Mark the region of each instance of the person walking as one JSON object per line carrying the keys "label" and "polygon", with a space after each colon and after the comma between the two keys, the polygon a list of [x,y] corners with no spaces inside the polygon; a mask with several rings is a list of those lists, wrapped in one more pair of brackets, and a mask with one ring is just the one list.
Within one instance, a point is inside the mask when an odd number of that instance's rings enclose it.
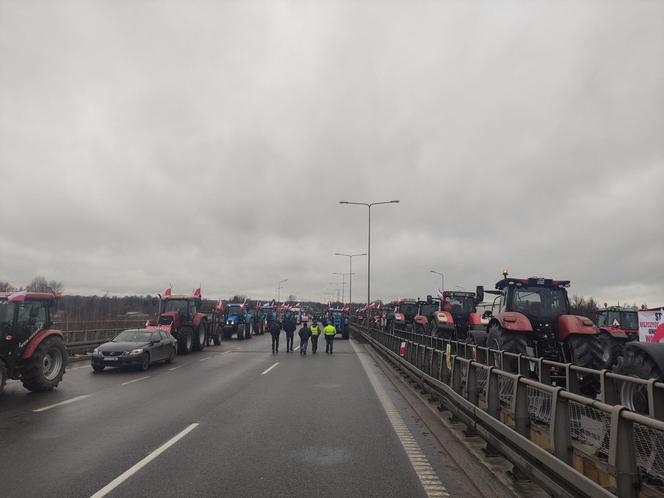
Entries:
{"label": "person walking", "polygon": [[278,353],[280,334],[282,328],[280,322],[274,317],[268,322],[268,329],[271,335],[272,341],[272,353]]}
{"label": "person walking", "polygon": [[294,319],[288,314],[285,319],[283,327],[286,333],[287,347],[287,352],[293,352],[293,348],[294,334],[297,327]]}
{"label": "person walking", "polygon": [[311,344],[312,348],[311,349],[313,354],[316,354],[318,345],[318,340],[321,330],[320,326],[317,323],[316,319],[314,319],[310,328],[311,336]]}
{"label": "person walking", "polygon": [[299,331],[300,341],[300,355],[306,355],[307,351],[308,343],[309,339],[311,336],[311,330],[305,322]]}
{"label": "person walking", "polygon": [[323,332],[325,336],[326,344],[326,353],[333,354],[333,346],[334,338],[337,332],[331,321],[324,327]]}

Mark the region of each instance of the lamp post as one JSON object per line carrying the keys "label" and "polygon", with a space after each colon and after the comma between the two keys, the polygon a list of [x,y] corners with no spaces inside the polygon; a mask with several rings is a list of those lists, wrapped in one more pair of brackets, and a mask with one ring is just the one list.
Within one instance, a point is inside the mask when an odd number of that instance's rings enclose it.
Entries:
{"label": "lamp post", "polygon": [[338,276],[341,275],[342,277],[342,296],[341,300],[342,304],[345,304],[345,276],[349,274],[349,278],[352,278],[352,273],[345,273],[333,272],[333,274]]}
{"label": "lamp post", "polygon": [[441,276],[441,292],[443,292],[445,291],[444,284],[444,274],[435,270],[430,270],[430,272],[438,275]]}
{"label": "lamp post", "polygon": [[349,307],[353,306],[352,305],[352,274],[353,276],[352,267],[352,258],[359,256],[366,256],[366,253],[349,254],[341,253],[335,253],[335,255],[340,256],[349,257]]}
{"label": "lamp post", "polygon": [[280,290],[284,287],[280,284],[287,282],[289,280],[287,279],[282,279],[284,280],[280,280],[277,285],[277,303],[281,302],[280,301]]}
{"label": "lamp post", "polygon": [[399,200],[392,200],[390,201],[386,201],[366,203],[360,202],[340,201],[340,204],[366,206],[368,209],[368,238],[367,261],[367,306],[371,302],[370,296],[371,260],[371,208],[376,205],[386,204],[390,204],[399,203]]}

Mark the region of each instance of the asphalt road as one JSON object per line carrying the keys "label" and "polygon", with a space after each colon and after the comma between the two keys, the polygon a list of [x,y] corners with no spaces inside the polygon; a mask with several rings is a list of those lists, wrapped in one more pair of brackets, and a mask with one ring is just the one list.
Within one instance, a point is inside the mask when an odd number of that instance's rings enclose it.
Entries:
{"label": "asphalt road", "polygon": [[478,488],[471,478],[472,468],[462,471],[417,423],[418,418],[369,357],[361,343],[336,339],[334,355],[316,354],[285,353],[285,337],[283,333],[280,354],[271,354],[269,335],[245,341],[226,341],[220,346],[177,358],[173,365],[155,365],[147,372],[109,370],[94,375],[87,363],[72,364],[58,390],[49,393],[29,394],[17,383],[9,383],[0,404],[0,495],[7,497],[57,496],[86,497],[101,491],[111,496],[363,496],[400,497],[478,495]]}

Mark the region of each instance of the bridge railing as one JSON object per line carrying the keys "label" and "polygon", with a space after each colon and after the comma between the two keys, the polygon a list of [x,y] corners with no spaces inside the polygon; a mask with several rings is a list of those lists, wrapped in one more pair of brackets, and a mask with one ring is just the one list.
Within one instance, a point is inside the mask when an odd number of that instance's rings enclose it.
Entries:
{"label": "bridge railing", "polygon": [[[605,369],[597,370],[566,363],[493,349],[464,342],[451,340],[406,330],[402,328],[394,328],[393,333],[396,337],[463,357],[486,365],[495,366],[510,372],[536,378],[541,383],[552,386],[563,385],[569,392],[590,397],[611,405],[619,404],[621,400],[621,390],[632,393],[640,391],[641,401],[645,408],[639,413],[664,421],[664,383],[656,381],[621,375]],[[578,379],[583,376],[589,376],[594,378],[599,389],[596,397],[583,392],[582,385]],[[553,370],[562,372],[562,378],[551,375]]]}
{"label": "bridge railing", "polygon": [[[433,337],[429,344],[412,340],[401,333],[392,334],[376,329],[356,326],[364,336],[380,348],[395,361],[411,370],[424,386],[442,395],[469,430],[482,432],[490,445],[494,445],[514,463],[520,461],[530,468],[539,465],[544,468],[551,482],[549,491],[556,493],[556,485],[579,496],[602,496],[611,492],[621,497],[636,498],[644,489],[655,490],[646,481],[664,482],[664,422],[656,419],[629,411],[625,407],[590,398],[557,386],[535,380],[519,372],[509,372],[474,359],[460,342],[452,349],[450,342]],[[592,475],[602,483],[601,487],[575,470],[586,463],[594,465]]]}
{"label": "bridge railing", "polygon": [[109,341],[122,331],[127,329],[144,327],[146,321],[142,319],[140,320],[113,320],[86,322],[54,323],[53,328],[63,330],[65,345],[69,354],[84,354],[89,352],[99,345]]}

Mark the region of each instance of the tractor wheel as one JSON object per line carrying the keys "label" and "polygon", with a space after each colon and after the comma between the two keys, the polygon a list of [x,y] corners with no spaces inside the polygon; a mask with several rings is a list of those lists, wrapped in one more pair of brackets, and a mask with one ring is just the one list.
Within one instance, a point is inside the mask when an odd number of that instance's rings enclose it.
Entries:
{"label": "tractor wheel", "polygon": [[193,351],[202,351],[205,349],[206,341],[206,327],[204,322],[201,322],[195,331],[193,339]]}
{"label": "tractor wheel", "polygon": [[416,324],[415,327],[415,333],[422,335],[426,334],[425,333],[425,329],[424,326],[420,324]]}
{"label": "tractor wheel", "polygon": [[244,333],[243,329],[241,329],[239,325],[238,325],[235,330],[236,336],[238,340],[243,340],[244,338]]}
{"label": "tractor wheel", "polygon": [[[662,373],[656,364],[649,355],[640,349],[632,348],[628,348],[625,352],[623,356],[619,358],[614,372],[622,375],[635,377],[643,379],[655,379],[660,382],[664,380]],[[646,385],[639,384],[628,382],[623,382],[620,388],[620,404],[635,412],[649,416],[648,390]]]}
{"label": "tractor wheel", "polygon": [[487,339],[486,334],[477,334],[472,332],[474,331],[469,331],[466,341],[466,343],[470,346],[472,359],[480,363],[487,364],[486,351],[484,350],[478,350],[477,348],[478,346],[485,347]]}
{"label": "tractor wheel", "polygon": [[105,369],[105,365],[92,365],[93,370],[95,373],[99,373],[103,371]]}
{"label": "tractor wheel", "polygon": [[[571,359],[573,364],[579,366],[599,370],[602,366],[602,350],[599,339],[596,335],[571,335],[567,341]],[[579,373],[578,375],[581,393],[587,395],[595,395],[599,390],[599,378],[594,375],[586,375]]]}
{"label": "tractor wheel", "polygon": [[5,366],[3,362],[1,360],[0,362],[0,396],[3,393],[7,378],[7,371]]}
{"label": "tractor wheel", "polygon": [[188,354],[192,352],[193,342],[193,330],[188,327],[184,327],[180,329],[178,336],[178,353],[184,355]]}
{"label": "tractor wheel", "polygon": [[62,339],[57,336],[52,336],[47,338],[37,347],[32,356],[28,359],[22,376],[23,380],[23,386],[27,389],[34,392],[39,392],[51,390],[58,385],[64,375],[67,361],[67,353]]}
{"label": "tractor wheel", "polygon": [[169,356],[165,361],[166,364],[170,364],[174,361],[176,354],[176,349],[174,348],[172,348],[170,352]]}
{"label": "tractor wheel", "polygon": [[[526,337],[523,333],[507,331],[499,325],[493,325],[489,330],[487,344],[489,348],[515,354],[525,354],[527,345]],[[518,372],[518,359],[510,356],[504,356],[504,361],[502,365],[500,355],[495,353],[489,352],[490,357],[488,363],[506,371],[514,372]]]}
{"label": "tractor wheel", "polygon": [[445,340],[455,340],[454,335],[451,330],[450,330],[446,328],[441,328],[436,331],[436,336]]}
{"label": "tractor wheel", "polygon": [[600,333],[599,340],[602,350],[602,368],[611,369],[615,364],[619,356],[621,356],[624,350],[626,340],[616,339],[608,333],[604,332]]}
{"label": "tractor wheel", "polygon": [[218,329],[217,330],[213,336],[213,339],[214,345],[219,346],[221,343],[221,334]]}

